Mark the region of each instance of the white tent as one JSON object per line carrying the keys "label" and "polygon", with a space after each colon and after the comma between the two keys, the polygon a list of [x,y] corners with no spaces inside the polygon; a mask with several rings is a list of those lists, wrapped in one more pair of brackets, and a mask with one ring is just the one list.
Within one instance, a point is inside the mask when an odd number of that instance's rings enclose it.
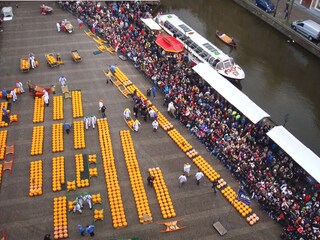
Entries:
{"label": "white tent", "polygon": [[270,117],[270,115],[265,112],[236,87],[223,77],[207,63],[199,63],[193,68],[201,77],[230,103],[255,124],[261,120],[266,117]]}
{"label": "white tent", "polygon": [[141,19],[145,24],[146,26],[152,30],[161,30],[161,27],[157,24],[159,23],[157,23],[151,18],[146,18],[148,19],[141,18]]}
{"label": "white tent", "polygon": [[279,146],[297,163],[307,172],[318,182],[320,183],[320,158],[308,148],[303,144],[288,131],[282,126],[276,126],[270,130],[267,134],[275,143]]}
{"label": "white tent", "polygon": [[4,16],[3,20],[5,21],[9,21],[13,19],[13,12],[12,7],[3,7],[2,10],[2,12]]}

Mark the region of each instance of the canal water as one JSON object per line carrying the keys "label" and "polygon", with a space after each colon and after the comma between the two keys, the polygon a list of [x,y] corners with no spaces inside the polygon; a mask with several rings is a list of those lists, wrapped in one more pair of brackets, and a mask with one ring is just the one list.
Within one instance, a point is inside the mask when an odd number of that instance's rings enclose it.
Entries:
{"label": "canal water", "polygon": [[[288,115],[287,122],[285,126],[294,136],[313,151],[320,157],[320,60],[295,43],[288,43],[286,37],[270,26],[240,6],[230,0],[161,0],[163,13],[170,13],[175,14],[186,23],[226,53],[233,57],[238,64],[245,70],[246,77],[241,83],[240,89],[259,106],[267,112],[276,124],[283,125],[285,121],[285,116]],[[239,48],[232,51],[217,38],[215,33],[217,29],[235,38]]]}

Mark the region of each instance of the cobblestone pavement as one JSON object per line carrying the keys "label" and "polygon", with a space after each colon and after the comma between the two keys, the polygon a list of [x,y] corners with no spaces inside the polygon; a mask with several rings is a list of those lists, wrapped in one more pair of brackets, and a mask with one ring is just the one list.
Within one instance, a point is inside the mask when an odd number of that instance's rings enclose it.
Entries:
{"label": "cobblestone pavement", "polygon": [[[12,104],[12,114],[18,114],[19,122],[8,127],[7,145],[15,142],[15,158],[12,174],[4,173],[0,195],[0,229],[5,229],[9,239],[42,239],[47,232],[53,234],[53,197],[67,196],[69,201],[82,192],[101,193],[105,214],[105,222],[95,222],[95,239],[126,238],[135,236],[141,239],[220,239],[219,235],[212,226],[213,222],[220,219],[222,223],[228,226],[228,232],[223,239],[279,239],[281,227],[274,221],[253,202],[251,207],[261,220],[258,224],[250,227],[220,193],[214,195],[211,190],[209,179],[204,179],[198,187],[193,176],[198,171],[194,164],[191,168],[191,176],[188,182],[183,188],[179,188],[177,180],[186,162],[191,162],[162,129],[155,133],[152,130],[151,121],[143,122],[139,133],[131,133],[143,179],[148,178],[147,169],[155,167],[161,167],[178,218],[183,218],[181,225],[188,226],[183,230],[171,233],[159,233],[164,227],[156,223],[163,221],[154,191],[144,182],[153,218],[153,223],[141,225],[138,218],[120,142],[119,131],[128,129],[122,117],[123,110],[127,107],[132,108],[132,102],[121,94],[114,85],[106,84],[102,71],[110,64],[116,64],[143,93],[152,85],[128,62],[121,61],[117,56],[106,53],[93,55],[97,44],[76,27],[76,19],[56,6],[54,2],[48,3],[54,7],[54,14],[45,16],[40,15],[39,2],[19,2],[19,8],[14,8],[14,20],[4,24],[5,31],[0,37],[0,73],[1,79],[0,86],[9,89],[15,85],[16,80],[23,82],[26,89],[26,80],[32,80],[35,84],[46,87],[57,84],[56,96],[61,94],[58,78],[62,75],[66,76],[69,90],[81,89],[83,105],[85,115],[95,114],[98,118],[98,99],[103,99],[106,106],[117,170],[128,226],[117,230],[113,229],[102,163],[97,130],[91,129],[85,132],[86,148],[82,150],[73,150],[73,134],[65,135],[64,153],[51,153],[51,124],[58,122],[83,120],[72,118],[71,98],[64,101],[64,120],[52,121],[52,94],[49,107],[45,107],[45,122],[32,124],[34,99],[26,93],[18,96],[18,102]],[[98,177],[91,179],[90,187],[76,190],[76,192],[52,192],[52,157],[65,156],[66,179],[70,181],[75,178],[75,169],[74,156],[78,153],[98,155]],[[235,191],[238,186],[237,182],[219,161],[213,159],[202,145],[182,126],[175,119],[170,119],[174,126],[232,187]],[[29,198],[29,164],[35,160],[43,160],[43,196]],[[82,214],[68,214],[69,239],[79,239],[76,224],[86,225],[93,222],[93,212],[86,208]],[[30,156],[31,139],[33,126],[45,126],[45,134],[43,156]],[[40,67],[27,73],[20,73],[19,68],[19,59],[32,51],[39,60]],[[48,67],[46,63],[44,53],[59,52],[65,64],[55,68]],[[74,34],[57,33],[56,22],[66,18],[70,19],[75,28]],[[167,118],[166,109],[163,105],[163,96],[159,93],[153,103]],[[73,63],[70,52],[74,49],[78,50],[83,59],[82,63]]]}

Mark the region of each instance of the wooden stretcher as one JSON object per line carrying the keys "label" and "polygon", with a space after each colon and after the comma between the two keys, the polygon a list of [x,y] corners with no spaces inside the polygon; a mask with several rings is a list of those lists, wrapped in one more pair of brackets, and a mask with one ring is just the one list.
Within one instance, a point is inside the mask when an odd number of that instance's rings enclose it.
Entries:
{"label": "wooden stretcher", "polygon": [[[126,87],[127,86],[122,85],[124,84],[116,78],[112,76],[111,76],[110,80],[119,90],[127,99],[131,93],[130,92]],[[107,71],[103,71],[105,75],[106,77],[108,73]]]}
{"label": "wooden stretcher", "polygon": [[66,86],[62,86],[61,89],[65,99],[70,98],[71,98],[71,92],[69,90],[67,84]]}
{"label": "wooden stretcher", "polygon": [[96,35],[93,33],[89,30],[85,31],[87,30],[84,30],[85,34],[90,37],[94,37]]}
{"label": "wooden stretcher", "polygon": [[166,228],[165,230],[160,230],[160,232],[171,232],[179,230],[186,228],[186,226],[184,226],[180,227],[176,224],[180,221],[184,219],[179,219],[177,220],[176,220],[168,222],[158,222],[158,224],[164,224]]}
{"label": "wooden stretcher", "polygon": [[[5,158],[3,166],[3,173],[5,170],[9,170],[11,175],[12,171],[12,168],[14,160],[14,144],[13,144],[9,146],[6,146],[5,154]],[[11,155],[11,160],[9,161],[8,162],[7,158],[10,153]]]}
{"label": "wooden stretcher", "polygon": [[50,53],[49,54],[45,54],[46,60],[47,60],[47,64],[51,67],[54,67],[59,66],[57,59],[55,55],[56,54]]}
{"label": "wooden stretcher", "polygon": [[30,68],[30,64],[29,57],[23,57],[22,59],[21,57],[20,64],[20,68],[21,72],[29,72]]}
{"label": "wooden stretcher", "polygon": [[134,121],[131,117],[128,119],[127,119],[124,117],[123,117],[129,128],[133,131],[133,125]]}
{"label": "wooden stretcher", "polygon": [[81,61],[82,60],[80,55],[77,50],[73,50],[72,52],[71,50],[72,60],[73,58],[74,62],[78,62],[77,63]]}

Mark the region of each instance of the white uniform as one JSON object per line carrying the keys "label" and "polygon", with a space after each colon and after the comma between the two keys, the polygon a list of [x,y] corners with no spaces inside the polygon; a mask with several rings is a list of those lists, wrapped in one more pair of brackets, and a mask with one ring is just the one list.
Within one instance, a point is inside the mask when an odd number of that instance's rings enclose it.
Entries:
{"label": "white uniform", "polygon": [[92,209],[92,196],[89,194],[88,194],[84,196],[84,200],[88,203],[90,209]]}
{"label": "white uniform", "polygon": [[86,116],[85,118],[84,116],[85,127],[87,131],[90,126],[90,117]]}
{"label": "white uniform", "polygon": [[127,121],[130,117],[131,111],[127,108],[126,108],[123,113],[124,116]]}
{"label": "white uniform", "polygon": [[15,102],[17,100],[16,89],[15,89],[11,90],[10,94],[11,92],[13,102]]}
{"label": "white uniform", "polygon": [[150,118],[154,118],[155,111],[151,108],[149,111],[149,114]]}
{"label": "white uniform", "polygon": [[79,203],[77,201],[74,206],[73,211],[75,214],[78,210],[81,214],[82,212],[81,207]]}
{"label": "white uniform", "polygon": [[159,125],[158,121],[154,120],[152,123],[153,128],[154,132],[155,130],[156,132]]}
{"label": "white uniform", "polygon": [[103,101],[99,101],[98,106],[99,107],[99,111],[100,111],[104,104],[103,105]]}
{"label": "white uniform", "polygon": [[22,82],[16,82],[16,87],[18,87],[19,88],[21,93],[24,93],[25,92],[23,86]]}
{"label": "white uniform", "polygon": [[96,116],[92,115],[90,118],[90,121],[92,125],[93,129],[95,129],[96,121],[96,119],[97,121]]}
{"label": "white uniform", "polygon": [[32,54],[30,54],[30,58],[29,56],[31,67],[34,69],[36,67],[35,58]]}
{"label": "white uniform", "polygon": [[190,176],[190,171],[191,165],[188,163],[184,165],[184,171],[186,175],[186,176]]}
{"label": "white uniform", "polygon": [[187,179],[185,175],[180,175],[179,179],[178,177],[179,183],[179,187],[180,187],[185,183],[187,182]]}
{"label": "white uniform", "polygon": [[83,208],[83,198],[81,195],[77,197],[76,196],[76,200],[78,204],[79,204],[81,209]]}
{"label": "white uniform", "polygon": [[60,82],[62,86],[66,86],[67,79],[63,76],[62,75],[59,79],[59,83]]}
{"label": "white uniform", "polygon": [[139,127],[141,124],[137,119],[133,124],[133,130],[137,132],[138,132],[139,128]]}
{"label": "white uniform", "polygon": [[56,24],[57,27],[57,31],[60,32],[60,25],[58,21]]}
{"label": "white uniform", "polygon": [[48,107],[49,101],[49,95],[47,91],[45,89],[44,91],[44,96],[43,94],[44,102]]}

